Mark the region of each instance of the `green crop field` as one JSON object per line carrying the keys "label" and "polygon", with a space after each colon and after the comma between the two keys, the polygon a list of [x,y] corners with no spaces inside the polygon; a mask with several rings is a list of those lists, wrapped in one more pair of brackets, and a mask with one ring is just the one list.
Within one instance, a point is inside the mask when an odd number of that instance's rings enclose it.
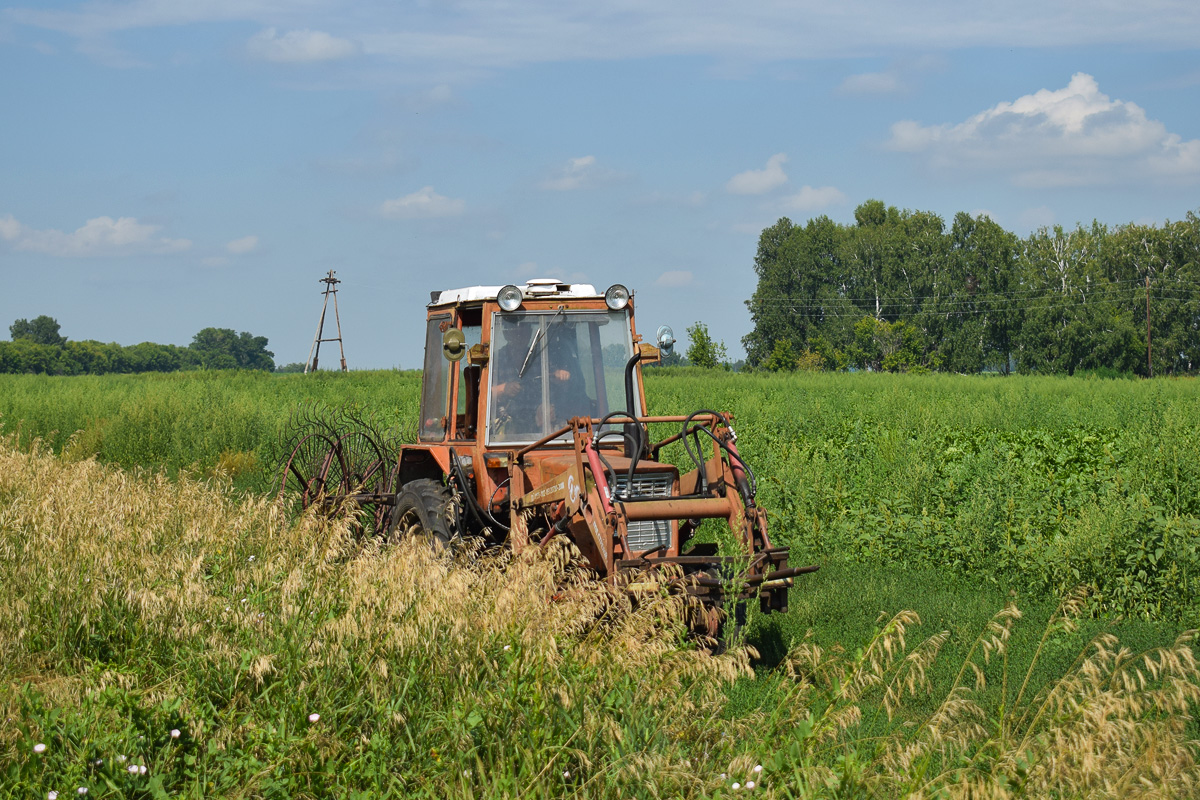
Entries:
{"label": "green crop field", "polygon": [[607,797],[728,796],[748,790],[777,797],[1184,795],[1197,791],[1196,711],[1200,685],[1188,629],[1200,626],[1200,400],[1195,380],[1119,381],[1065,378],[821,374],[755,375],[680,370],[654,372],[647,382],[652,411],[731,410],[777,542],[792,546],[792,564],[821,563],[792,590],[788,614],[750,618],[743,646],[718,657],[699,651],[682,636],[682,611],[669,595],[631,610],[580,578],[561,602],[547,603],[563,579],[554,559],[443,563],[417,547],[356,542],[340,523],[284,516],[271,500],[279,438],[300,401],[355,405],[402,432],[414,419],[420,374],[392,372],[280,376],[253,372],[88,377],[0,376],[0,794],[36,798],[88,789],[88,797]]}

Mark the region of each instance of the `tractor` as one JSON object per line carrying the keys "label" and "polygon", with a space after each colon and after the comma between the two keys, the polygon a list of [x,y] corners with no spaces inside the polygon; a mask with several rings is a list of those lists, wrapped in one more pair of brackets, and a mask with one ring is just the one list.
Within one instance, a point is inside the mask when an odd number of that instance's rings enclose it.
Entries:
{"label": "tractor", "polygon": [[[653,342],[644,341],[634,325],[634,295],[619,283],[600,293],[592,286],[538,278],[523,285],[481,286],[432,292],[427,311],[425,349],[416,441],[390,448],[361,416],[345,412],[338,420],[311,414],[290,439],[280,488],[303,503],[332,508],[349,504],[375,533],[393,536],[418,534],[449,550],[471,537],[518,552],[566,536],[593,574],[615,586],[630,584],[629,575],[659,570],[670,586],[698,601],[697,631],[715,636],[721,618],[756,597],[763,612],[784,611],[794,578],[817,567],[788,567],[788,548],[771,545],[766,511],[757,505],[755,474],[737,449],[733,415],[703,408],[684,415],[651,415],[647,409],[641,365],[658,361],[675,344],[670,327],[660,327]],[[717,542],[690,542],[704,520],[723,520],[737,546],[723,555]],[[683,470],[663,458],[666,447],[683,448]]]}

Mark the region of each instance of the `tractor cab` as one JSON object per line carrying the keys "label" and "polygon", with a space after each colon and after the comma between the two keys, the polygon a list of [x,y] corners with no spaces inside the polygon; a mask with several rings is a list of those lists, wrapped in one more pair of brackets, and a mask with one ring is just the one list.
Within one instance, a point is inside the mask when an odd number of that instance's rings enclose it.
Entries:
{"label": "tractor cab", "polygon": [[[432,293],[427,329],[419,439],[424,442],[476,440],[480,445],[500,447],[527,444],[561,430],[574,417],[601,418],[613,411],[626,411],[625,369],[640,339],[634,330],[631,298],[624,287],[616,286],[603,295],[587,284],[566,284],[553,279],[537,279],[521,287],[474,287]],[[640,413],[644,402],[639,369],[633,374],[634,414]],[[567,444],[570,438],[563,432],[555,439]]]}

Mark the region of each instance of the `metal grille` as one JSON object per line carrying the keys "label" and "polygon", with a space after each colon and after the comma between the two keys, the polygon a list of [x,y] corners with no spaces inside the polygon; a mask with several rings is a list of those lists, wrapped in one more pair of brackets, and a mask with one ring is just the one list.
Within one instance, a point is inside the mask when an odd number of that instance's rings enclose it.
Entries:
{"label": "metal grille", "polygon": [[[670,497],[674,478],[672,473],[658,472],[656,473],[635,473],[631,491],[627,491],[629,484],[628,476],[624,474],[617,474],[615,485],[616,498],[637,498]],[[671,545],[671,520],[639,520],[628,522],[627,539],[632,552],[642,552]]]}

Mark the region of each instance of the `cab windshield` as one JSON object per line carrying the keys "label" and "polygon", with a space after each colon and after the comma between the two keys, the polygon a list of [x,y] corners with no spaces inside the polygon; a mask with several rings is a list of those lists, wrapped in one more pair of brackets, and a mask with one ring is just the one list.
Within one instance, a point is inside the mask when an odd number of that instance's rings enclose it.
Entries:
{"label": "cab windshield", "polygon": [[[624,367],[633,353],[628,311],[550,311],[495,313],[492,320],[488,386],[488,440],[491,444],[532,442],[563,427],[570,418],[578,416],[602,417],[612,411],[625,410]],[[635,404],[640,394],[635,383]]]}

